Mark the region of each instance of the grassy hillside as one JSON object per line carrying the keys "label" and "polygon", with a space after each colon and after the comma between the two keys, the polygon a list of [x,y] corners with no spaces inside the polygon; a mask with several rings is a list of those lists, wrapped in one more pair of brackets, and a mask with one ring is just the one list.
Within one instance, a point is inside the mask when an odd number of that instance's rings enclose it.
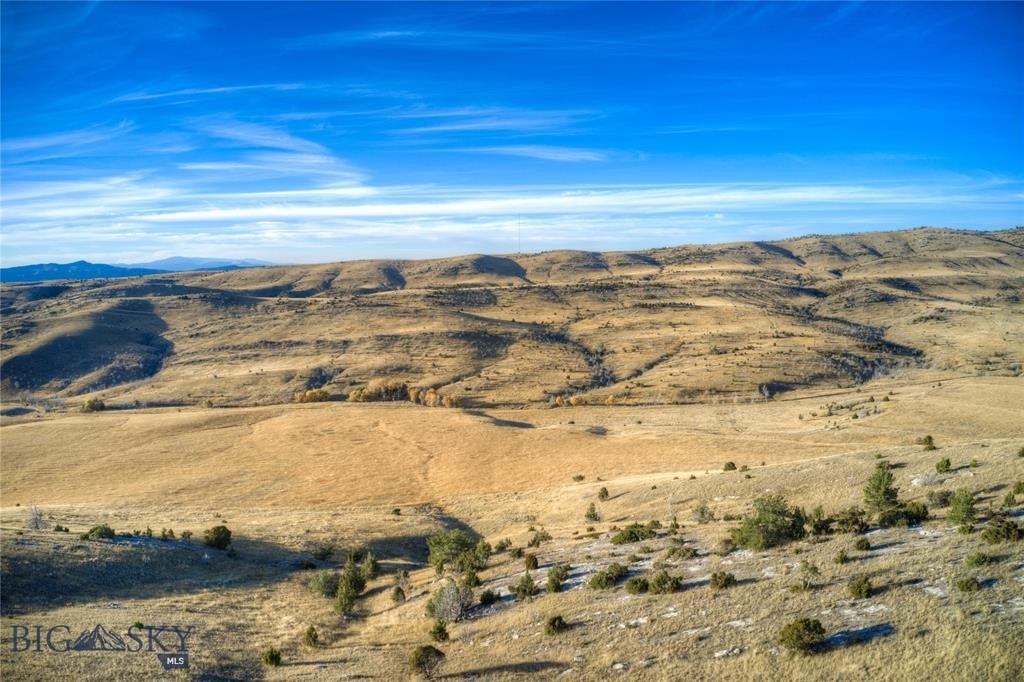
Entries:
{"label": "grassy hillside", "polygon": [[[108,643],[161,624],[194,625],[185,680],[408,679],[414,648],[430,643],[445,652],[444,679],[943,680],[1024,680],[1024,539],[1024,477],[1024,384],[1019,373],[1024,347],[1024,235],[923,230],[612,254],[569,252],[402,262],[362,262],[3,288],[3,404],[0,413],[0,662],[6,680],[139,680],[165,676],[152,652],[18,653],[6,638],[18,624],[62,624]],[[449,640],[433,643],[426,604],[453,582],[470,583],[470,606],[447,622]],[[452,530],[503,548],[485,559],[456,556],[436,571],[427,541]],[[339,581],[349,556],[363,562],[369,551],[380,564],[343,613],[334,586],[314,592],[312,581]],[[779,633],[798,618],[819,621],[822,631],[805,656],[786,650]],[[871,510],[864,491],[870,477],[891,475],[897,498]],[[784,513],[751,528],[755,500],[782,495]],[[223,524],[233,532],[229,550],[204,545],[204,531]],[[843,528],[852,506],[865,508],[864,527]],[[514,595],[527,570],[539,589],[533,596]],[[749,540],[785,531],[783,542],[758,547]],[[281,652],[280,667],[260,660],[271,647]],[[105,410],[81,411],[86,399],[103,399]],[[548,635],[546,624],[560,615],[567,628]],[[81,537],[105,523],[112,538]],[[564,563],[561,592],[547,580]],[[961,517],[970,494],[974,520]]]}
{"label": "grassy hillside", "polygon": [[425,261],[370,261],[181,274],[59,285],[5,285],[0,292],[5,317],[2,398],[11,402],[29,396],[67,401],[95,392],[113,404],[249,406],[290,402],[296,392],[320,387],[338,400],[375,380],[390,380],[456,397],[465,405],[483,407],[544,404],[559,398],[591,403],[660,404],[748,400],[809,387],[851,386],[874,378],[924,368],[959,374],[1019,374],[1024,334],[1024,246],[1019,231],[987,233],[921,229],[908,231],[652,250],[638,253],[552,252],[511,257],[471,256]]}

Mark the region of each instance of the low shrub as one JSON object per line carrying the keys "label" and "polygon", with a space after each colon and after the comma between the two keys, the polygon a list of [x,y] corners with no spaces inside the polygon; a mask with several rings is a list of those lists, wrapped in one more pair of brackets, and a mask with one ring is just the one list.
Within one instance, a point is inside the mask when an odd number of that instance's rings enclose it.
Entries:
{"label": "low shrub", "polygon": [[465,588],[474,588],[480,586],[481,582],[475,570],[470,568],[463,572],[460,582]]}
{"label": "low shrub", "polygon": [[695,548],[687,546],[678,546],[678,545],[670,548],[666,553],[664,559],[667,560],[687,560],[695,558],[697,555],[697,551]]}
{"label": "low shrub", "polygon": [[93,397],[95,398],[89,398],[84,401],[81,407],[81,412],[96,412],[105,410],[106,406],[102,399]]}
{"label": "low shrub", "polygon": [[844,564],[848,562],[848,555],[845,550],[841,550],[834,556],[833,562],[837,564]]}
{"label": "low shrub", "polygon": [[107,524],[102,524],[93,527],[88,531],[80,535],[80,538],[86,540],[113,539],[117,533]]}
{"label": "low shrub", "polygon": [[446,566],[453,564],[460,556],[474,549],[476,543],[471,535],[462,529],[452,529],[427,538],[428,554],[428,561],[440,575]]}
{"label": "low shrub", "polygon": [[631,594],[639,594],[647,592],[649,588],[649,584],[646,578],[639,576],[635,576],[628,579],[625,584],[626,590]]}
{"label": "low shrub", "polygon": [[510,591],[516,596],[516,599],[521,601],[534,596],[540,591],[529,571],[526,571],[520,579],[518,583],[510,587]]}
{"label": "low shrub", "polygon": [[695,521],[699,524],[705,524],[714,521],[715,517],[713,512],[706,503],[702,503],[695,509],[693,516]]}
{"label": "low shrub", "polygon": [[319,644],[319,636],[316,628],[312,625],[310,625],[305,632],[303,636],[303,641],[306,646],[315,647]]}
{"label": "low shrub", "polygon": [[821,622],[815,619],[801,618],[786,625],[780,632],[778,638],[779,643],[785,648],[796,653],[809,653],[824,640],[825,630]]}
{"label": "low shrub", "polygon": [[402,603],[407,599],[406,594],[404,589],[399,585],[395,585],[391,591],[391,597],[392,601],[396,604]]}
{"label": "low shrub", "polygon": [[921,523],[928,518],[929,514],[926,506],[920,502],[910,501],[911,502],[900,503],[893,507],[880,512],[879,515],[879,525],[883,527],[891,527],[895,526],[904,527]]}
{"label": "low shrub", "polygon": [[681,588],[681,582],[677,577],[671,576],[666,570],[661,570],[654,573],[648,580],[648,589],[651,594],[665,594],[679,591]]}
{"label": "low shrub", "polygon": [[609,497],[609,490],[605,487],[601,487],[598,492],[597,496],[600,501],[606,501]]}
{"label": "low shrub", "polygon": [[613,563],[603,570],[593,574],[588,583],[591,588],[598,589],[609,589],[613,587],[621,577],[625,576],[628,571],[625,567],[617,563]]}
{"label": "low shrub", "polygon": [[753,503],[755,513],[744,518],[742,525],[729,531],[732,541],[738,546],[759,551],[805,537],[805,516],[800,508],[787,506],[785,499],[780,496],[768,496],[755,499]]}
{"label": "low shrub", "polygon": [[965,561],[968,566],[977,567],[983,566],[993,562],[993,557],[990,556],[981,552],[975,552],[968,556]]}
{"label": "low shrub", "polygon": [[736,585],[737,581],[734,574],[721,571],[712,573],[710,580],[710,587],[717,590],[730,588]]}
{"label": "low shrub", "polygon": [[562,591],[562,585],[568,577],[570,566],[564,563],[558,563],[550,568],[547,575],[547,593],[557,593]]}
{"label": "low shrub", "polygon": [[208,529],[204,532],[204,543],[209,546],[219,550],[225,550],[231,543],[231,532],[224,524]]}
{"label": "low shrub", "polygon": [[338,584],[334,600],[334,607],[336,611],[346,616],[351,613],[355,606],[358,597],[365,587],[365,584],[357,569],[346,567],[339,577]]}
{"label": "low shrub", "polygon": [[833,520],[836,529],[840,532],[856,534],[865,532],[868,528],[865,511],[857,507],[851,507],[834,515]]}
{"label": "low shrub", "polygon": [[488,589],[483,591],[480,595],[479,601],[481,605],[487,606],[493,604],[498,601],[498,596],[493,590]]}
{"label": "low shrub", "polygon": [[651,539],[657,536],[657,532],[651,527],[636,523],[634,522],[611,537],[610,542],[617,545],[637,542],[645,540]]}
{"label": "low shrub", "polygon": [[411,654],[409,663],[411,671],[428,679],[433,679],[443,663],[445,659],[445,654],[440,650],[431,645],[423,645],[417,647]]}
{"label": "low shrub", "polygon": [[359,569],[364,581],[368,582],[376,578],[379,572],[379,563],[375,556],[372,552],[367,551],[359,565]]}
{"label": "low shrub", "polygon": [[326,597],[331,597],[336,594],[340,577],[339,573],[332,571],[321,571],[310,577],[309,587],[311,591],[321,594]]}
{"label": "low shrub", "polygon": [[591,501],[584,516],[586,521],[591,522],[596,522],[600,521],[601,517],[599,513],[596,508],[596,505]]}
{"label": "low shrub", "polygon": [[1003,542],[1009,542],[1020,541],[1024,536],[1024,530],[1021,526],[1002,515],[994,515],[986,524],[981,534],[982,539],[989,544],[995,544]]}
{"label": "low shrub", "polygon": [[821,506],[817,506],[806,519],[807,524],[810,528],[811,534],[817,536],[829,535],[833,532],[832,526],[835,521],[830,517],[826,516]]}
{"label": "low shrub", "polygon": [[497,542],[494,547],[494,553],[502,553],[508,550],[512,547],[512,543],[510,539],[506,538]]}
{"label": "low shrub", "polygon": [[862,599],[869,598],[872,593],[872,586],[869,578],[865,575],[858,575],[849,585],[849,593],[852,599]]}
{"label": "low shrub", "polygon": [[734,471],[738,469],[735,463],[731,461],[727,461],[723,466],[723,471]]}
{"label": "low shrub", "polygon": [[299,403],[308,403],[329,401],[330,395],[324,388],[318,388],[297,392],[294,396],[294,402]]}
{"label": "low shrub", "polygon": [[981,585],[977,578],[972,576],[961,578],[956,581],[956,587],[963,592],[973,592],[982,590]]}
{"label": "low shrub", "polygon": [[871,547],[870,541],[865,537],[860,537],[855,541],[854,545],[854,549],[860,551],[869,551]]}
{"label": "low shrub", "polygon": [[550,533],[544,530],[541,530],[534,533],[534,534],[526,546],[534,548],[541,546],[542,542],[549,541],[553,539]]}
{"label": "low shrub", "polygon": [[797,587],[797,591],[808,591],[814,587],[814,580],[821,574],[816,565],[805,560],[800,563],[800,578]]}
{"label": "low shrub", "polygon": [[548,618],[545,625],[545,634],[549,636],[553,636],[569,630],[569,625],[565,621],[561,615],[556,615]]}
{"label": "low shrub", "polygon": [[974,494],[970,491],[966,490],[959,490],[952,496],[948,517],[951,522],[959,524],[972,524],[976,519],[976,515]]}
{"label": "low shrub", "polygon": [[271,646],[262,653],[261,659],[264,664],[271,667],[279,667],[282,661],[281,651]]}
{"label": "low shrub", "polygon": [[934,491],[929,491],[927,495],[927,500],[928,504],[936,508],[944,508],[950,505],[953,495],[953,491],[945,490],[936,490]]}
{"label": "low shrub", "polygon": [[514,559],[522,559],[524,556],[524,548],[515,547],[509,550],[509,556]]}
{"label": "low shrub", "polygon": [[439,618],[435,620],[430,633],[432,640],[436,642],[443,642],[449,640],[449,635],[446,622],[442,619]]}

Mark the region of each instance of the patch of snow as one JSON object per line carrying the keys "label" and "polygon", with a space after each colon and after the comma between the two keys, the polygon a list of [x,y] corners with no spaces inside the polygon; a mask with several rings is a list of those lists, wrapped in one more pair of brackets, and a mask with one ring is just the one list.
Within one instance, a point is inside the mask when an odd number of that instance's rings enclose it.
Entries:
{"label": "patch of snow", "polygon": [[733,647],[714,652],[714,657],[717,658],[729,657],[738,655],[742,653],[743,648],[739,646]]}

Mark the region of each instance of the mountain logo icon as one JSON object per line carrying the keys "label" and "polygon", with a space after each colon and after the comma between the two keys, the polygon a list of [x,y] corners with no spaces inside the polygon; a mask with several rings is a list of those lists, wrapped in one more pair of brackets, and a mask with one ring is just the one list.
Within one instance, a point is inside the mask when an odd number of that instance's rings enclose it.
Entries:
{"label": "mountain logo icon", "polygon": [[127,648],[125,643],[121,636],[115,633],[110,632],[98,623],[91,631],[83,631],[74,642],[71,648],[76,651],[125,651]]}

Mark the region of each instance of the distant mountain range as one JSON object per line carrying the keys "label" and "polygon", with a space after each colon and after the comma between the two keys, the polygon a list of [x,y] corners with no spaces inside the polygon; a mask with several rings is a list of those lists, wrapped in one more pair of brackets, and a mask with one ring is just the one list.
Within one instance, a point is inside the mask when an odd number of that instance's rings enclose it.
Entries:
{"label": "distant mountain range", "polygon": [[79,261],[64,264],[52,263],[0,268],[0,282],[31,282],[68,279],[87,279],[127,277],[197,270],[226,270],[271,265],[271,263],[250,259],[224,259],[172,257],[145,263],[111,265]]}
{"label": "distant mountain range", "polygon": [[132,268],[145,268],[166,271],[178,272],[182,271],[241,268],[273,265],[273,263],[252,259],[193,258],[183,257],[171,257],[150,262],[126,264],[117,264],[117,267]]}

